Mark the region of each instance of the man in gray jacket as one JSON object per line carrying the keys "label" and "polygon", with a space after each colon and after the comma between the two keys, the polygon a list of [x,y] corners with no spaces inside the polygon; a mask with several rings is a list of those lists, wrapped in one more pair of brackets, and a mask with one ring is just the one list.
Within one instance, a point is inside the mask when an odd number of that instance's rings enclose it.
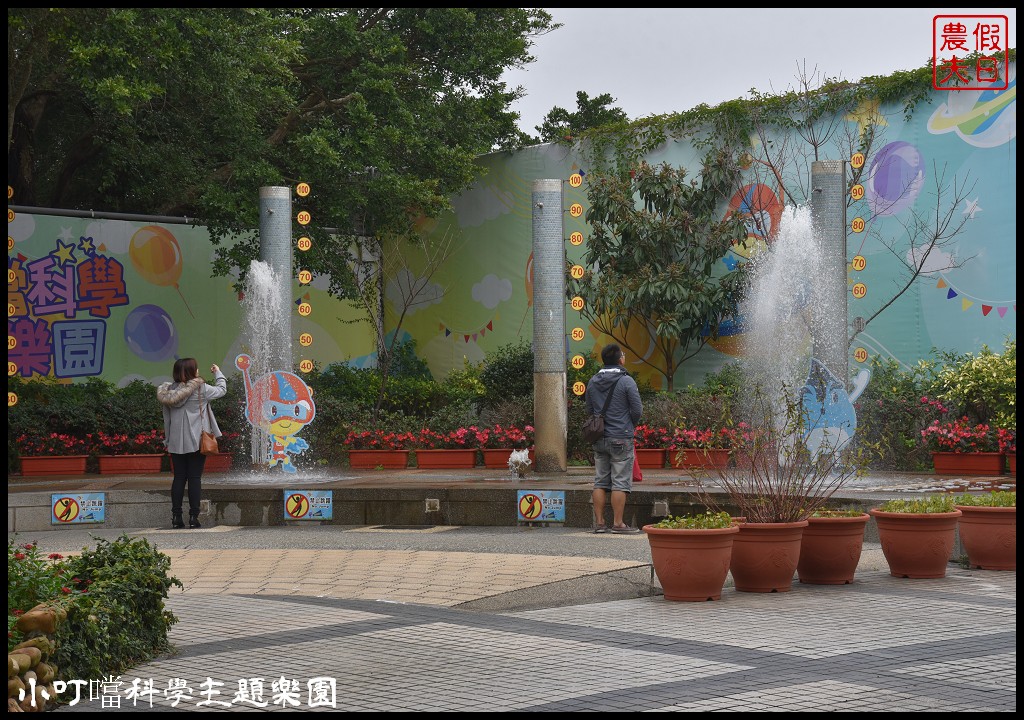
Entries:
{"label": "man in gray jacket", "polygon": [[627,496],[631,492],[634,455],[634,432],[644,410],[636,382],[624,369],[625,355],[618,344],[609,344],[602,349],[601,356],[604,366],[589,381],[586,393],[586,410],[588,414],[600,414],[610,391],[611,400],[604,418],[604,437],[593,444],[596,476],[593,494],[596,534],[610,531],[605,521],[604,512],[609,493],[613,516],[612,533],[631,534],[639,532],[637,528],[626,525],[623,518]]}

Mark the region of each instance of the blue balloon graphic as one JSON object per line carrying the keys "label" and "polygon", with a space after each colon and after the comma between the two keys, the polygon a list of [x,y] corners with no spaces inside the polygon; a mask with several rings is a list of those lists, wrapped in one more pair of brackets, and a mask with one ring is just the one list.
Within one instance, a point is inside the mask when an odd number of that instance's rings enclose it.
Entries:
{"label": "blue balloon graphic", "polygon": [[911,206],[919,195],[924,183],[923,158],[915,146],[903,141],[896,141],[885,146],[874,159],[865,183],[866,197],[873,215],[878,216],[894,215]]}
{"label": "blue balloon graphic", "polygon": [[176,329],[169,315],[161,307],[146,304],[135,308],[126,318],[124,326],[124,335],[127,345],[135,355],[144,360],[152,362],[161,361],[176,355],[178,340]]}

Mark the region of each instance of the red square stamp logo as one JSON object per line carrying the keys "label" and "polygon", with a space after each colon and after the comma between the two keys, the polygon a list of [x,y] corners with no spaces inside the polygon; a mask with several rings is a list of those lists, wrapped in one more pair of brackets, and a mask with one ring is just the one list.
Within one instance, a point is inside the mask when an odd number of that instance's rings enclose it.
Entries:
{"label": "red square stamp logo", "polygon": [[1008,88],[1008,66],[1009,28],[1008,17],[1004,15],[936,15],[933,19],[933,88],[940,90],[1002,90]]}

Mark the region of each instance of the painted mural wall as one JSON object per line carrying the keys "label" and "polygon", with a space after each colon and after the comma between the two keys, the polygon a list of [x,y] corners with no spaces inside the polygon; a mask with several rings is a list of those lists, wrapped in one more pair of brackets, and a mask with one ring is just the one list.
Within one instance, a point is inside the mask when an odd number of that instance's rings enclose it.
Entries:
{"label": "painted mural wall", "polygon": [[[214,247],[205,228],[184,225],[86,219],[9,212],[8,295],[8,372],[26,378],[49,376],[67,382],[96,377],[122,385],[139,378],[156,384],[170,379],[173,362],[178,357],[196,357],[201,369],[215,362],[231,373],[236,355],[249,351],[244,328],[243,306],[232,277],[211,277]],[[359,325],[343,324],[338,318],[359,319],[359,314],[346,304],[328,297],[323,279],[306,286],[293,283],[295,301],[307,300],[314,310],[307,318],[296,313],[291,321],[297,365],[305,357],[322,364],[345,361],[358,365],[371,361],[375,353],[371,334]],[[305,333],[313,339],[308,347],[299,346],[298,337]]]}
{"label": "painted mural wall", "polygon": [[[906,239],[913,215],[934,216],[937,203],[947,202],[956,187],[968,190],[950,213],[952,225],[966,219],[962,232],[928,255],[921,274],[910,288],[873,320],[850,347],[852,374],[876,356],[894,359],[907,367],[934,355],[933,349],[976,353],[984,344],[998,352],[1006,338],[1016,338],[1016,83],[1013,63],[1008,88],[1001,91],[932,92],[930,103],[921,103],[908,122],[902,106],[865,105],[841,119],[854,136],[873,122],[878,140],[865,165],[864,196],[849,206],[848,220],[863,219],[862,233],[848,232],[848,309],[851,325],[855,317],[869,318],[901,287],[913,258]],[[465,358],[474,363],[499,345],[532,337],[532,184],[535,179],[563,179],[565,253],[570,263],[581,262],[587,237],[587,161],[576,150],[549,143],[512,153],[496,153],[480,159],[488,174],[454,202],[454,223],[462,230],[459,258],[438,277],[437,302],[420,308],[402,323],[437,377],[462,364]],[[749,223],[749,242],[722,257],[722,271],[748,260],[758,247],[771,243],[785,212],[805,198],[783,198],[778,185],[752,172],[750,181],[721,212],[761,213],[760,223]],[[744,348],[742,322],[738,323],[686,363],[676,378],[676,387],[698,381],[742,352],[756,352],[756,348]],[[567,304],[566,333],[580,326],[583,338],[567,337],[567,355],[595,353],[608,341]],[[700,155],[690,143],[670,141],[647,157],[648,162],[685,166],[694,178],[700,171]],[[626,360],[630,371],[660,387],[661,377],[636,358]],[[827,146],[821,160],[848,160],[850,151]],[[583,183],[576,188],[568,181],[573,174],[583,174]],[[631,347],[654,346],[631,335]],[[576,218],[568,210],[575,203],[585,211]],[[576,246],[569,239],[578,231],[584,243]],[[807,179],[786,186],[807,187]]]}
{"label": "painted mural wall", "polygon": [[[931,104],[920,104],[908,122],[901,107],[862,107],[841,120],[859,131],[865,122],[875,122],[883,140],[868,160],[864,196],[849,208],[849,218],[862,217],[866,231],[849,235],[849,315],[867,317],[898,288],[908,258],[900,243],[912,214],[935,212],[936,170],[971,189],[954,210],[953,219],[967,218],[963,231],[926,262],[924,271],[911,288],[874,320],[850,348],[852,369],[878,355],[911,366],[937,349],[976,352],[983,344],[998,350],[1007,337],[1016,338],[1016,64],[1011,65],[1009,88],[1001,91],[932,92]],[[229,369],[238,353],[247,351],[241,304],[230,279],[210,276],[214,249],[204,228],[19,214],[9,221],[9,373],[27,377],[51,376],[71,382],[94,376],[122,384],[139,377],[156,383],[167,379],[175,357],[196,355],[201,367],[213,361]],[[481,157],[486,176],[455,200],[452,215],[421,223],[426,234],[455,233],[457,250],[405,314],[398,336],[413,339],[436,379],[502,345],[532,338],[532,182],[537,179],[563,179],[567,260],[580,261],[588,233],[584,214],[574,218],[567,210],[573,202],[587,207],[585,156],[571,148],[550,144]],[[352,307],[327,297],[325,278],[306,286],[293,285],[296,303],[307,298],[314,310],[308,318],[293,316],[292,334],[310,333],[314,342],[308,347],[296,346],[296,366],[301,359],[369,365],[376,359],[369,329],[338,321],[359,317]],[[752,175],[750,182],[722,212],[759,212],[767,231],[751,228],[751,239],[770,245],[785,211],[801,198],[781,198],[779,188]],[[676,387],[696,381],[744,351],[741,322],[730,333],[710,343],[679,372]],[[582,339],[566,338],[567,355],[596,353],[607,341],[566,304],[566,332],[582,327]],[[699,154],[689,143],[672,141],[650,154],[648,162],[687,166],[693,176],[699,172]],[[418,279],[413,275],[391,273],[384,291],[392,330],[401,289]],[[757,241],[723,256],[722,270],[747,260]],[[659,377],[632,357],[629,369],[659,386]],[[821,159],[848,160],[837,147]],[[567,182],[575,172],[585,180],[578,188]],[[583,235],[583,245],[568,241],[574,231]]]}

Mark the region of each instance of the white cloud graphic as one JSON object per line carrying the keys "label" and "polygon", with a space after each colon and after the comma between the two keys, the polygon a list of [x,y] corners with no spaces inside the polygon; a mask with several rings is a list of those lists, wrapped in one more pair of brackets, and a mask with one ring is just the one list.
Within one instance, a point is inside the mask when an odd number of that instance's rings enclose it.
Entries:
{"label": "white cloud graphic", "polygon": [[445,290],[437,283],[431,283],[420,277],[415,277],[407,269],[403,269],[398,275],[387,283],[385,295],[395,308],[401,308],[412,298],[406,314],[411,315],[433,304],[441,303]]}
{"label": "white cloud graphic", "polygon": [[34,216],[26,213],[16,213],[14,220],[8,223],[8,235],[18,243],[28,240],[31,237],[35,230],[36,225]]}
{"label": "white cloud graphic", "polygon": [[[930,274],[946,270],[951,268],[955,262],[955,255],[933,248],[924,260],[921,274]],[[924,251],[922,248],[917,248],[915,253],[915,248],[910,248],[907,253],[906,257],[908,265],[915,266],[920,262],[920,258]]]}
{"label": "white cloud graphic", "polygon": [[85,231],[85,237],[92,237],[97,248],[101,245],[105,246],[104,254],[122,254],[128,252],[131,239],[140,226],[127,221],[117,220],[98,220],[87,224]]}
{"label": "white cloud graphic", "polygon": [[481,182],[452,201],[453,207],[462,228],[478,226],[489,220],[511,212],[515,202],[513,193],[508,190],[500,191],[494,186],[485,184]]}
{"label": "white cloud graphic", "polygon": [[488,274],[478,283],[474,284],[472,291],[472,298],[489,309],[493,309],[500,303],[510,299],[512,291],[512,284],[510,280],[497,277],[493,274]]}

